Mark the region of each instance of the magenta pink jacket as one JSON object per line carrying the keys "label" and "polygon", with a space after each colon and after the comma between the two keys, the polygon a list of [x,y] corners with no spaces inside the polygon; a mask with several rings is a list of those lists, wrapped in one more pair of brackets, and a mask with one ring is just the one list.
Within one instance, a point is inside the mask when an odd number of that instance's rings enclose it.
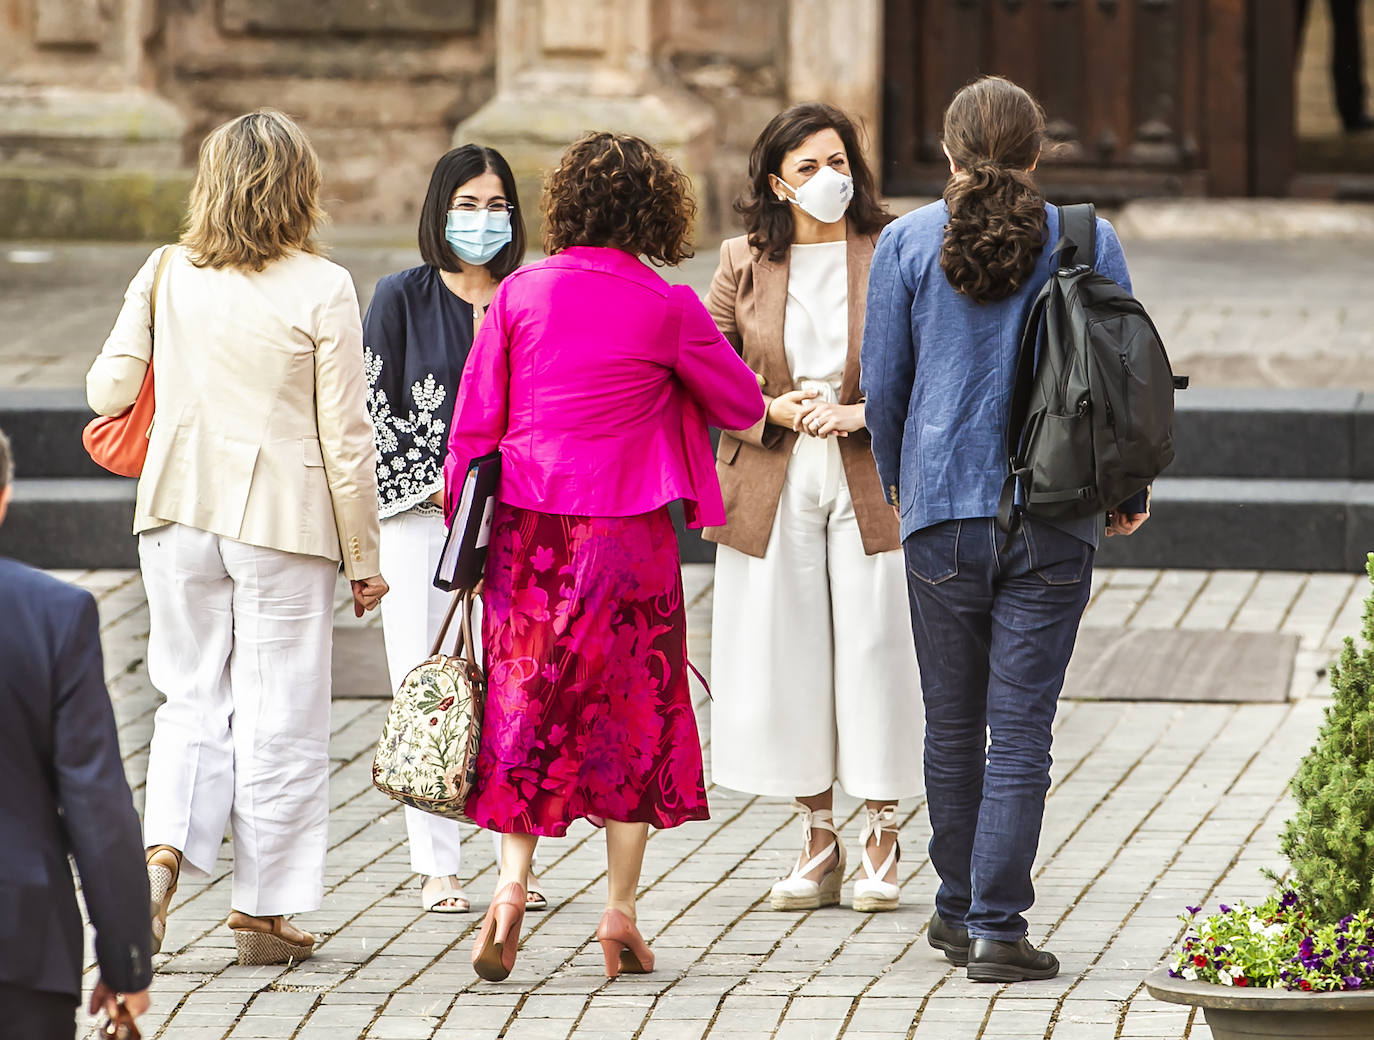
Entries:
{"label": "magenta pink jacket", "polygon": [[[734,431],[750,428],[762,417],[765,406],[755,376],[721,334],[695,295],[686,287],[671,288],[654,270],[629,253],[613,248],[575,247],[511,273],[500,285],[473,344],[459,386],[445,470],[447,510],[450,514],[469,461],[500,447],[502,469],[498,500],[522,508],[561,515],[628,516],[649,512],[675,500],[683,499],[689,526],[722,525],[725,515],[706,424]],[[675,331],[667,319],[669,292],[681,299],[681,321]]]}

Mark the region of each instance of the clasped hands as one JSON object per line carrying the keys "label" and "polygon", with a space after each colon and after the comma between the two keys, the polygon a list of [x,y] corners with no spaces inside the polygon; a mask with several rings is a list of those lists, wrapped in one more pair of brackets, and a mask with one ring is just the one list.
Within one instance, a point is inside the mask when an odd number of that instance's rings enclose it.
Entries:
{"label": "clasped hands", "polygon": [[849,433],[865,428],[864,408],[862,404],[846,405],[819,400],[819,391],[813,389],[791,390],[773,399],[768,406],[767,419],[776,425],[819,438],[834,436],[847,437]]}

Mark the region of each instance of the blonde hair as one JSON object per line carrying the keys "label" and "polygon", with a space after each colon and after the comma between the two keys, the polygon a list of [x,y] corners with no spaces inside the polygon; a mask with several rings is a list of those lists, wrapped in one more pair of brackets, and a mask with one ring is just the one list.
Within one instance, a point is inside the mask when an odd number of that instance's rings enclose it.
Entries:
{"label": "blonde hair", "polygon": [[186,228],[181,240],[196,267],[236,267],[260,271],[270,263],[295,252],[319,253],[313,237],[316,226],[326,217],[319,201],[321,176],[319,160],[307,136],[293,120],[275,109],[260,109],[224,123],[209,134],[200,147],[196,177],[190,195]]}

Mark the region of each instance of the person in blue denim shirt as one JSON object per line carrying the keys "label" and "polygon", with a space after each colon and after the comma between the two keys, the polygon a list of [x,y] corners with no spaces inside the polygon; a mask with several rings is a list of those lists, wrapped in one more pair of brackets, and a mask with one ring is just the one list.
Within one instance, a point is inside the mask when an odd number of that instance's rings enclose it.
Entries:
{"label": "person in blue denim shirt", "polygon": [[[880,235],[870,276],[861,381],[873,449],[885,491],[900,518],[915,643],[926,711],[924,767],[932,836],[929,853],[941,881],[927,940],[976,981],[1003,982],[1051,978],[1059,971],[1056,957],[1029,944],[1024,914],[1034,900],[1031,876],[1050,779],[1051,727],[1080,619],[1089,597],[1092,561],[1103,520],[1096,517],[1052,523],[1029,517],[1008,545],[994,522],[1006,469],[1005,434],[1022,327],[1032,302],[1049,277],[1052,246],[1059,238],[1058,211],[1045,201],[1032,176],[1044,142],[1045,114],[1029,93],[1005,79],[987,76],[959,91],[945,113],[943,143],[952,171],[943,199],[894,221]],[[1098,219],[1095,267],[1129,289],[1129,274],[1114,228]],[[1130,534],[1148,518],[1148,496],[1144,493],[1108,514],[1107,534]]]}

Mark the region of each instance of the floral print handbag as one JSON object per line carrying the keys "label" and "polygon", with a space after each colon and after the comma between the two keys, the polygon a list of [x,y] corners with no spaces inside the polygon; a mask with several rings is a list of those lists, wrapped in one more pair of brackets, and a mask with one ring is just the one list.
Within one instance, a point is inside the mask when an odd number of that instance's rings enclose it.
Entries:
{"label": "floral print handbag", "polygon": [[[429,813],[450,818],[464,818],[463,808],[474,781],[487,679],[475,659],[472,620],[475,595],[471,589],[456,592],[436,638],[430,657],[410,671],[397,691],[374,756],[372,771],[373,785],[390,798]],[[461,635],[453,657],[441,652],[449,626],[461,606]]]}

